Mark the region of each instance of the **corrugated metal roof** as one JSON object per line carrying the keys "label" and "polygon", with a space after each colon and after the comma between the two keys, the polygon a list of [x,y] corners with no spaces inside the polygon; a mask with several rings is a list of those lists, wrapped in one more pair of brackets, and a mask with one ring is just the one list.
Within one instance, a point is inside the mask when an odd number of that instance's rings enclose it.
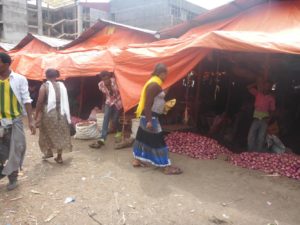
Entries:
{"label": "corrugated metal roof", "polygon": [[57,48],[67,44],[71,42],[71,40],[61,39],[45,36],[38,35],[32,34],[35,38],[43,42],[52,47]]}
{"label": "corrugated metal roof", "polygon": [[8,43],[0,42],[0,48],[4,49],[5,51],[9,51],[15,47],[16,45],[17,44],[12,44]]}
{"label": "corrugated metal roof", "polygon": [[160,31],[159,32],[162,38],[166,39],[167,38],[179,37],[185,33],[189,30],[195,27],[201,26],[205,24],[232,17],[246,10],[255,6],[266,2],[271,0],[236,0],[222,6],[206,12],[191,20],[177,25],[170,28],[167,28]]}
{"label": "corrugated metal roof", "polygon": [[60,47],[69,43],[70,42],[71,42],[70,40],[60,39],[44,36],[28,33],[12,50],[17,50],[22,48],[25,46],[34,39],[36,39],[51,47],[56,48]]}
{"label": "corrugated metal roof", "polygon": [[116,22],[103,19],[99,20],[107,24],[112,25],[113,25],[126,28],[132,30],[153,35],[155,35],[159,32],[147,29],[140,28],[132,26],[119,23]]}
{"label": "corrugated metal roof", "polygon": [[122,24],[107,20],[101,19],[99,19],[97,23],[96,23],[91,27],[85,31],[76,39],[62,47],[64,49],[69,48],[78,44],[86,40],[94,35],[104,28],[105,26],[109,25],[113,25],[125,28],[131,30],[136,31],[134,32],[139,32],[151,35],[157,38],[159,38],[160,37],[156,35],[159,35],[157,31],[148,30]]}

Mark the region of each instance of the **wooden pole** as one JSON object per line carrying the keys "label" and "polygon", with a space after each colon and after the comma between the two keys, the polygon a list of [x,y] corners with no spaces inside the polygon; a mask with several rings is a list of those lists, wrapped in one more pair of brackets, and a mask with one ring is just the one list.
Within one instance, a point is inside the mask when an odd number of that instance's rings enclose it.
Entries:
{"label": "wooden pole", "polygon": [[265,57],[265,61],[264,74],[264,80],[268,80],[269,79],[270,67],[270,53],[267,53]]}
{"label": "wooden pole", "polygon": [[195,110],[195,117],[196,127],[198,124],[199,118],[199,114],[200,98],[199,100],[200,96],[200,89],[202,81],[202,74],[198,74],[200,75],[197,75],[197,87],[196,92],[195,107],[196,107]]}
{"label": "wooden pole", "polygon": [[125,136],[125,129],[126,119],[126,115],[124,111],[123,113],[123,118],[122,133],[122,142],[124,142]]}
{"label": "wooden pole", "polygon": [[82,76],[80,84],[80,101],[79,112],[79,116],[81,115],[83,107],[83,98],[84,92],[83,94],[84,90],[84,86],[85,80]]}

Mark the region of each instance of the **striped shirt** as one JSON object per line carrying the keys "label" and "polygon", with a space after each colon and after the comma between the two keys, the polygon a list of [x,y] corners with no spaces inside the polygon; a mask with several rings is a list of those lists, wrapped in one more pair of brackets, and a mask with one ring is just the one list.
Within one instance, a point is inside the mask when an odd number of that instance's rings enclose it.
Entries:
{"label": "striped shirt", "polygon": [[14,119],[22,114],[22,108],[17,99],[10,85],[10,83],[9,78],[5,80],[0,80],[0,119]]}

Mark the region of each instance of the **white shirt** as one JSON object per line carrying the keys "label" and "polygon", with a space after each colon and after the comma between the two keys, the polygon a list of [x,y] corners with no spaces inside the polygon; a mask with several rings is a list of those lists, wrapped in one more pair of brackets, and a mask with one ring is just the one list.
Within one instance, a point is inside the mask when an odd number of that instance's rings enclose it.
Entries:
{"label": "white shirt", "polygon": [[12,71],[9,77],[10,86],[18,101],[22,108],[23,115],[26,115],[26,111],[25,106],[26,103],[30,103],[32,102],[32,98],[31,100],[29,90],[28,86],[28,82],[27,79],[23,76]]}

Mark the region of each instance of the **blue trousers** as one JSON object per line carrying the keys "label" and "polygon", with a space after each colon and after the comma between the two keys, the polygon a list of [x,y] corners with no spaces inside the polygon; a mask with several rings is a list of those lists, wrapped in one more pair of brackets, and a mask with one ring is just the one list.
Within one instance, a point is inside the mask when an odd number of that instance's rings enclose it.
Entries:
{"label": "blue trousers", "polygon": [[121,132],[122,130],[122,128],[119,122],[120,110],[117,110],[115,106],[110,106],[106,104],[105,103],[104,110],[104,116],[102,128],[101,139],[107,140],[106,139],[108,134],[109,122],[111,118],[113,123],[113,124],[115,128],[116,128],[118,132]]}
{"label": "blue trousers", "polygon": [[267,129],[268,125],[266,120],[264,119],[254,119],[251,125],[248,135],[248,150],[250,151],[254,151],[263,152],[265,148],[264,147],[266,139]]}

